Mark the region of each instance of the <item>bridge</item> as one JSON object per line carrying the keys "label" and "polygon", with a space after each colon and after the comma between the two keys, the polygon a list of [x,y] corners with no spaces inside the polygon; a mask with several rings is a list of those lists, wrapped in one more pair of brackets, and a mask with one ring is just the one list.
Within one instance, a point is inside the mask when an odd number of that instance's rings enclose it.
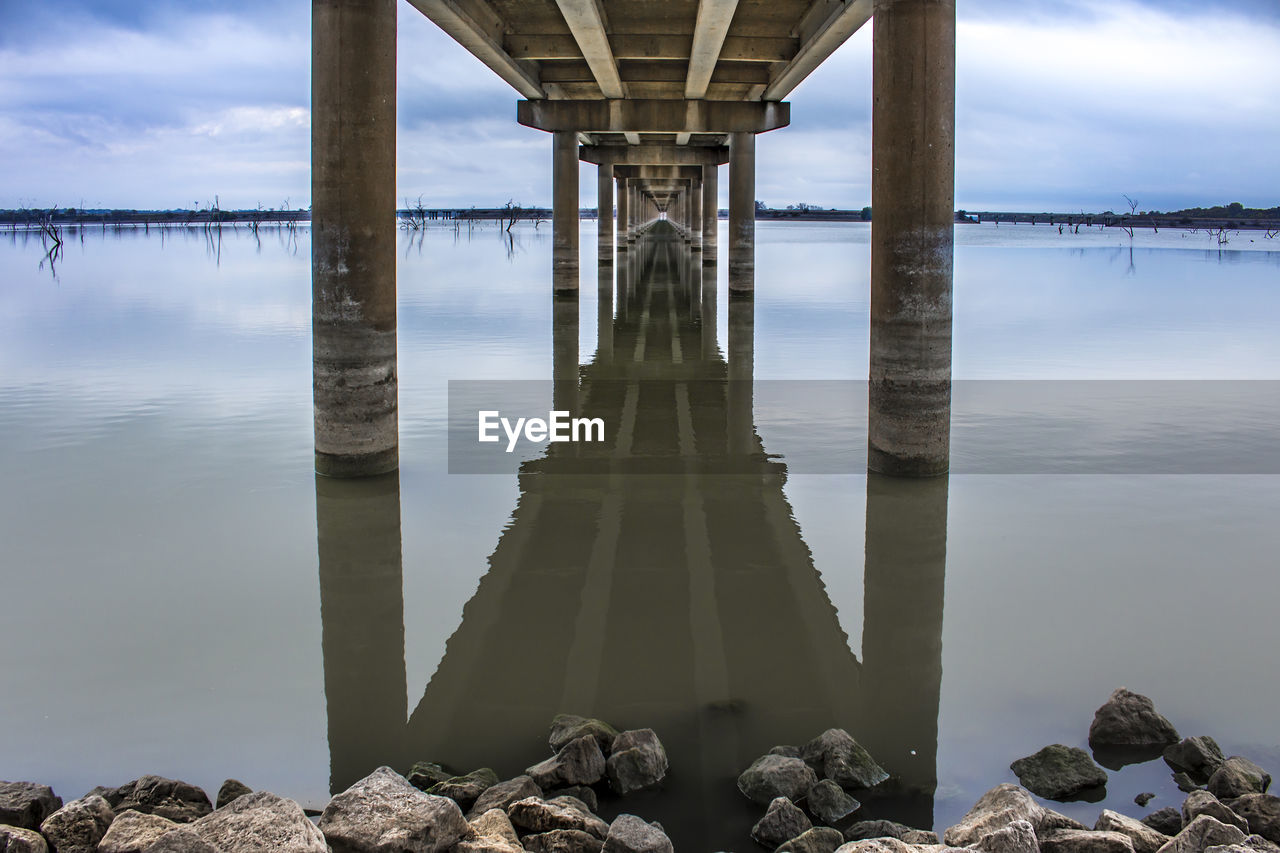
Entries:
{"label": "bridge", "polygon": [[[656,219],[671,222],[690,254],[717,263],[718,168],[727,162],[729,207],[727,258],[730,300],[751,306],[754,287],[755,135],[788,126],[792,117],[787,95],[856,31],[870,21],[873,29],[872,205],[875,211],[872,244],[869,466],[877,472],[922,477],[947,471],[949,451],[954,176],[955,0],[427,0],[408,1],[516,90],[518,122],[550,133],[553,183],[553,299],[575,306],[579,283],[579,160],[599,165],[600,270],[630,251],[638,234]],[[397,0],[312,0],[312,115],[313,362],[317,472],[334,476],[370,476],[398,468],[395,261],[396,42]],[[605,212],[617,210],[616,229]]]}

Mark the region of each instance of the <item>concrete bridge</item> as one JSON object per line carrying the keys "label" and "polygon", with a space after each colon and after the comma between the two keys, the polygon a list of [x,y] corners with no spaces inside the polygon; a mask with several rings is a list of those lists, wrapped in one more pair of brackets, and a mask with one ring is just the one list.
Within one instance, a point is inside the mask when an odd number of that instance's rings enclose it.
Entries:
{"label": "concrete bridge", "polygon": [[[754,311],[755,136],[790,124],[789,93],[861,26],[873,23],[872,260],[869,465],[876,472],[923,477],[947,471],[949,454],[954,168],[955,0],[408,0],[519,92],[517,119],[552,135],[553,211],[552,294],[575,309],[579,280],[579,160],[599,164],[600,270],[628,251],[640,231],[657,218],[673,223],[691,255],[715,265],[718,166],[728,163],[728,264],[730,299]],[[325,475],[363,477],[398,467],[395,263],[396,0],[313,0],[312,115],[313,151],[313,319],[316,469]],[[605,212],[617,209],[616,231]]]}

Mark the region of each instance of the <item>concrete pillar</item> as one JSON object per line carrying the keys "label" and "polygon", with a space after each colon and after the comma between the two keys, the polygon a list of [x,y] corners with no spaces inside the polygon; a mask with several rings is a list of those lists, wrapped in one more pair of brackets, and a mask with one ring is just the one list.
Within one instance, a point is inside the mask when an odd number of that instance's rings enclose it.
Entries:
{"label": "concrete pillar", "polygon": [[613,261],[614,227],[613,168],[612,163],[603,163],[598,166],[598,263],[611,265]]}
{"label": "concrete pillar", "polygon": [[701,227],[702,231],[702,260],[704,264],[714,264],[717,260],[718,228],[718,165],[708,163],[703,170],[702,195],[701,203],[702,215]]}
{"label": "concrete pillar", "polygon": [[719,357],[719,348],[717,340],[717,320],[718,282],[714,270],[704,271],[701,295],[701,325],[700,329],[701,351],[702,359],[710,361]]}
{"label": "concrete pillar", "polygon": [[640,204],[641,200],[637,186],[634,180],[628,179],[627,181],[630,198],[629,210],[630,212],[627,237],[629,243],[634,243],[637,236],[637,228],[641,215]]}
{"label": "concrete pillar", "polygon": [[729,263],[729,289],[741,293],[754,293],[755,163],[755,133],[737,132],[730,135]]}
{"label": "concrete pillar", "polygon": [[617,180],[617,232],[616,237],[617,251],[622,252],[627,250],[629,230],[630,203],[630,196],[627,179],[620,176]]}
{"label": "concrete pillar", "polygon": [[553,348],[553,405],[556,410],[562,410],[577,414],[578,409],[579,355],[579,303],[576,293],[561,292],[553,294],[552,326]]}
{"label": "concrete pillar", "polygon": [[577,133],[565,131],[553,132],[553,289],[557,292],[576,293],[579,285],[579,236],[580,228],[578,166],[579,158]]}
{"label": "concrete pillar", "polygon": [[597,353],[598,363],[611,363],[613,359],[613,315],[614,293],[614,266],[611,264],[607,266],[601,265],[598,271]]}
{"label": "concrete pillar", "polygon": [[313,393],[316,472],[330,476],[353,477],[384,473],[398,469],[398,421],[395,178],[396,128],[396,0],[312,0],[312,175]]}
{"label": "concrete pillar", "polygon": [[955,0],[877,0],[873,21],[873,84],[872,275],[870,318],[869,465],[872,471],[901,476],[932,476],[948,471],[951,387],[954,178]]}
{"label": "concrete pillar", "polygon": [[695,252],[701,252],[703,239],[702,210],[702,185],[699,180],[691,186],[690,195],[691,210],[690,223],[692,242],[692,247]]}
{"label": "concrete pillar", "polygon": [[730,455],[741,455],[755,452],[753,412],[754,330],[754,298],[751,292],[731,292],[729,296],[728,317],[728,384],[727,389],[728,421],[728,445]]}

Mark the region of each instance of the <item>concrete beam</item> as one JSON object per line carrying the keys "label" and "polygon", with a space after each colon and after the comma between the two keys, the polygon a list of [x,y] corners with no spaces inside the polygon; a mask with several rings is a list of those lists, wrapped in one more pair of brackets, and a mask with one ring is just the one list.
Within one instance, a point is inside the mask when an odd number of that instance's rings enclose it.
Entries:
{"label": "concrete beam", "polygon": [[688,67],[685,90],[685,99],[701,99],[706,97],[707,89],[720,56],[721,49],[738,4],[738,0],[700,0],[698,8]]}
{"label": "concrete beam", "polygon": [[790,103],[655,99],[600,100],[522,100],[517,103],[517,120],[522,125],[550,132],[557,131],[631,133],[758,133],[788,126],[790,114]]}
{"label": "concrete beam", "polygon": [[[685,34],[614,34],[609,38],[615,60],[660,60],[685,61],[691,56],[693,49],[693,37]],[[788,62],[797,54],[801,39],[793,37],[726,36],[719,52],[719,60],[767,63]],[[526,35],[508,34],[503,37],[504,50],[516,60],[571,60],[581,58],[581,52],[573,36],[555,35]]]}
{"label": "concrete beam", "polygon": [[637,146],[641,144],[641,142],[639,134],[635,132],[629,132],[624,134],[625,137],[628,144],[633,146]]}
{"label": "concrete beam", "polygon": [[765,101],[781,101],[854,33],[871,18],[875,4],[874,0],[817,0],[801,22],[801,45],[795,56],[774,73],[762,96]]}
{"label": "concrete beam", "polygon": [[603,12],[597,0],[555,0],[605,98],[614,99],[626,97],[607,35]]}
{"label": "concrete beam", "polygon": [[546,98],[547,94],[541,83],[537,64],[516,59],[506,52],[502,43],[502,33],[505,27],[500,18],[489,8],[490,4],[474,0],[408,0],[412,5],[517,90],[523,97],[536,100]]}
{"label": "concrete beam", "polygon": [[580,147],[581,161],[597,164],[610,163],[618,165],[676,165],[687,166],[720,165],[728,162],[728,146],[676,146],[655,145],[624,146],[589,145]]}

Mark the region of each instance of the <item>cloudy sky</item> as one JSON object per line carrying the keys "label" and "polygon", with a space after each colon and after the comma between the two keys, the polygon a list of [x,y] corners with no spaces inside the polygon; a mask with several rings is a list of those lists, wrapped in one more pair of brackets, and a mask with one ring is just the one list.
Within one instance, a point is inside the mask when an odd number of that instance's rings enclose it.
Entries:
{"label": "cloudy sky", "polygon": [[[1275,0],[959,0],[957,139],[957,206],[974,210],[1122,210],[1126,192],[1145,210],[1234,202],[1267,207],[1280,204],[1280,3]],[[218,197],[223,208],[309,204],[309,1],[297,0],[0,0],[0,206],[189,207]],[[398,196],[440,206],[550,203],[550,137],[515,124],[516,93],[411,7],[400,3]],[[774,207],[796,202],[855,208],[869,203],[870,26],[859,32],[792,95],[792,126],[759,138],[757,197]],[[583,167],[583,205],[594,206],[594,183]]]}

